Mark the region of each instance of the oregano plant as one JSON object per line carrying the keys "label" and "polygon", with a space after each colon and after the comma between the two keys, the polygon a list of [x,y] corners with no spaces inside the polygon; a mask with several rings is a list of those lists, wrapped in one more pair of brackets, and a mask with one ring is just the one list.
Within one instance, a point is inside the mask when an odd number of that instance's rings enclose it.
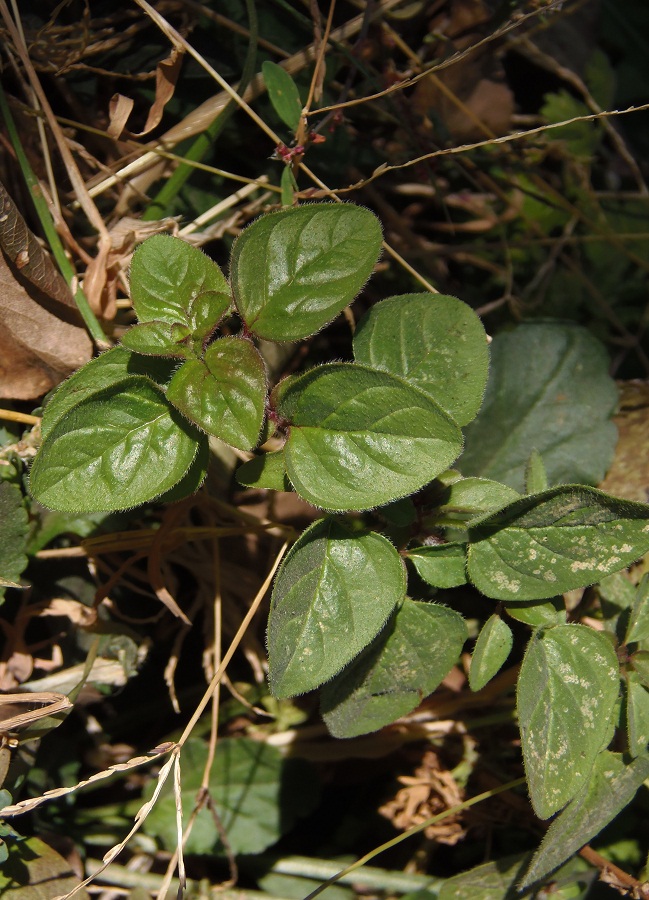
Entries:
{"label": "oregano plant", "polygon": [[[270,384],[260,342],[304,341],[331,322],[358,295],[380,257],[381,225],[371,212],[351,204],[317,203],[270,213],[250,224],[233,244],[229,280],[205,254],[180,240],[160,234],[144,242],[134,255],[130,276],[133,308],[139,320],[115,347],[87,364],[57,390],[43,411],[41,447],[31,470],[31,494],[45,506],[68,512],[121,510],[144,503],[174,501],[199,489],[208,468],[210,435],[253,457],[236,471],[239,484],[279,491],[294,490],[323,514],[301,534],[285,558],[273,586],[268,627],[269,681],[276,698],[287,698],[320,688],[323,718],[333,735],[345,738],[374,731],[411,712],[443,680],[459,659],[469,632],[449,590],[470,583],[482,596],[489,614],[475,644],[468,682],[479,691],[501,670],[512,650],[514,623],[531,633],[518,678],[517,707],[529,794],[538,817],[557,816],[529,869],[528,883],[544,877],[609,821],[649,775],[649,593],[644,583],[630,601],[626,631],[606,632],[569,620],[561,596],[624,569],[649,550],[649,505],[616,499],[589,485],[548,484],[542,453],[530,454],[524,489],[462,471],[464,458],[487,467],[474,443],[463,458],[463,429],[478,415],[488,379],[488,341],[474,310],[454,297],[414,293],[378,301],[360,321],[353,339],[353,361],[333,361]],[[626,719],[625,752],[608,750],[618,722],[621,682]],[[429,599],[413,598],[415,580],[429,585]],[[270,435],[282,448],[266,451]],[[487,403],[499,402],[495,387]]]}

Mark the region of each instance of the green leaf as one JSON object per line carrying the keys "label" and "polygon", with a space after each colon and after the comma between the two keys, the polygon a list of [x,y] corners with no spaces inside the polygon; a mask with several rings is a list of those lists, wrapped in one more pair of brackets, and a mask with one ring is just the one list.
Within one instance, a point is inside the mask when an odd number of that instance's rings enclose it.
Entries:
{"label": "green leaf", "polygon": [[515,501],[497,512],[471,523],[468,562],[469,577],[478,589],[488,597],[512,601],[543,599],[590,584],[629,565],[649,549],[649,505],[616,499],[593,488],[567,485]]}
{"label": "green leaf", "polygon": [[406,555],[412,562],[420,577],[427,583],[434,587],[446,589],[460,586],[466,583],[466,544],[459,542],[409,548]]}
{"label": "green leaf", "polygon": [[130,276],[131,297],[134,309],[140,322],[156,321],[189,324],[197,299],[207,292],[211,309],[210,320],[217,324],[229,307],[229,286],[219,267],[200,250],[180,239],[160,234],[145,240],[133,255]]}
{"label": "green leaf", "polygon": [[545,900],[550,897],[554,900],[584,900],[590,893],[593,881],[593,870],[585,861],[578,857],[571,860],[556,873],[545,891],[542,886],[540,890],[519,890],[520,879],[530,859],[530,854],[517,854],[482,864],[468,871],[445,880],[437,896],[437,900],[519,900],[528,897],[538,900]]}
{"label": "green leaf", "polygon": [[516,854],[494,861],[482,864],[445,880],[437,896],[437,900],[467,900],[471,898],[475,900],[513,900],[518,897],[515,887],[521,872],[529,859],[529,854]]}
{"label": "green leaf", "polygon": [[478,417],[466,430],[466,447],[458,466],[464,475],[478,475],[501,481],[520,491],[524,491],[526,467],[531,453],[536,450],[542,457],[550,484],[576,482],[596,485],[602,480],[612,460],[616,442],[616,428],[610,420],[617,404],[617,387],[608,373],[609,359],[604,347],[584,328],[561,324],[529,323],[495,337],[491,345],[491,370],[483,404]]}
{"label": "green leaf", "polygon": [[266,374],[260,354],[249,340],[235,337],[225,337],[211,343],[202,360],[189,360],[174,374],[167,391],[167,399],[198,427],[240,450],[249,450],[257,443],[263,422],[266,396]]}
{"label": "green leaf", "polygon": [[273,589],[268,627],[269,679],[273,694],[278,697],[289,697],[312,690],[330,679],[363,650],[377,635],[398,603],[404,598],[406,585],[405,567],[393,545],[378,533],[353,531],[331,517],[315,523],[303,533],[283,562]]}
{"label": "green leaf", "polygon": [[637,675],[640,681],[647,687],[649,687],[649,651],[643,650],[635,652],[631,657],[631,663],[634,671]]}
{"label": "green leaf", "polygon": [[260,337],[275,341],[291,341],[306,338],[325,326],[352,301],[368,279],[379,256],[382,238],[381,227],[375,216],[366,209],[349,204],[320,203],[275,212],[258,219],[243,231],[234,244],[231,261],[232,285],[236,305],[249,330]]}
{"label": "green leaf", "polygon": [[7,837],[8,856],[0,868],[0,893],[5,900],[48,900],[74,891],[75,900],[89,900],[89,896],[85,889],[79,889],[80,879],[70,862],[37,837]]}
{"label": "green leaf", "polygon": [[302,109],[302,105],[297,87],[290,74],[282,67],[270,61],[265,61],[262,65],[262,72],[271,102],[275,111],[283,122],[294,132],[299,125]]}
{"label": "green leaf", "polygon": [[581,792],[552,823],[546,833],[541,846],[534,856],[525,875],[522,888],[544,879],[562,863],[604,829],[624,808],[633,798],[642,784],[649,776],[649,757],[639,757],[626,764],[621,755],[604,751],[596,758],[591,776]]}
{"label": "green leaf", "polygon": [[194,340],[198,343],[202,343],[212,336],[219,323],[231,306],[231,298],[229,294],[207,290],[198,294],[190,305],[188,320]]}
{"label": "green leaf", "polygon": [[519,493],[506,485],[486,479],[461,477],[444,486],[437,500],[437,508],[431,521],[440,526],[451,527],[464,527],[465,523],[492,510],[499,509],[520,497]]}
{"label": "green leaf", "polygon": [[[228,840],[229,847],[234,855],[260,853],[275,842],[295,825],[298,818],[311,812],[319,801],[320,787],[316,773],[306,761],[298,759],[284,759],[277,749],[265,743],[242,738],[223,738],[218,741],[214,763],[211,770],[209,789]],[[201,785],[202,775],[208,756],[208,745],[199,739],[190,738],[184,746],[181,756],[181,792],[184,824],[186,825]],[[160,839],[165,849],[173,852],[177,844],[175,800],[169,777],[162,793],[143,825],[144,832]],[[224,849],[211,811],[205,805],[198,814],[184,851],[190,854],[224,854]],[[149,800],[155,787],[155,782],[146,788],[145,797]]]}
{"label": "green leaf", "polygon": [[286,474],[284,452],[280,450],[275,452],[267,453],[257,456],[240,466],[236,472],[236,479],[244,486],[288,492],[293,489]]}
{"label": "green leaf", "polygon": [[505,602],[503,606],[509,616],[534,628],[560,624],[565,624],[567,616],[564,599],[561,595],[546,601],[536,601],[509,603]]}
{"label": "green leaf", "polygon": [[549,488],[547,473],[541,456],[537,450],[533,450],[530,455],[527,464],[525,476],[525,493],[530,494],[539,493]]}
{"label": "green leaf", "polygon": [[467,635],[466,623],[458,613],[445,607],[406,599],[371,645],[334,679],[323,687],[321,694],[321,710],[328,729],[335,737],[347,738],[375,731],[414,710],[423,699],[434,691],[458,660]]}
{"label": "green leaf", "polygon": [[646,753],[649,745],[649,693],[644,685],[636,680],[637,676],[633,673],[629,673],[627,680],[626,709],[627,715],[627,726],[629,749],[630,754],[635,757]]}
{"label": "green leaf", "polygon": [[625,643],[640,642],[649,638],[649,575],[645,574],[637,588],[626,634]]}
{"label": "green leaf", "polygon": [[298,188],[296,180],[290,165],[284,165],[280,181],[281,193],[281,203],[283,207],[292,207],[295,193]]}
{"label": "green leaf", "polygon": [[0,600],[4,594],[3,584],[10,587],[9,583],[17,583],[28,562],[26,553],[28,522],[28,515],[23,502],[22,491],[15,485],[5,481],[0,481]]}
{"label": "green leaf", "polygon": [[536,814],[544,820],[561,809],[581,791],[588,782],[595,759],[610,738],[611,719],[619,688],[619,666],[613,646],[605,635],[583,625],[560,625],[536,633],[531,639],[523,661],[518,682],[517,703],[523,753],[530,797]]}
{"label": "green leaf", "polygon": [[32,466],[30,484],[32,495],[44,506],[69,512],[115,510],[130,508],[160,496],[180,481],[189,469],[197,451],[199,435],[167,402],[161,390],[143,376],[131,376],[79,402],[50,430]]}
{"label": "green leaf", "polygon": [[153,321],[132,326],[122,337],[121,345],[134,352],[146,355],[180,358],[187,358],[193,356],[193,348],[190,340],[191,336],[191,330],[187,324]]}
{"label": "green leaf", "polygon": [[197,434],[197,448],[196,455],[185,475],[176,485],[155,499],[156,504],[164,504],[175,503],[196,493],[204,482],[207,475],[210,458],[209,440],[206,435]]}
{"label": "green leaf", "polygon": [[168,382],[177,364],[175,361],[158,358],[144,357],[122,347],[115,347],[89,362],[58,387],[46,404],[41,423],[41,435],[44,440],[56,423],[74,406],[101,390],[122,381],[129,375],[143,375],[162,385]]}
{"label": "green leaf", "polygon": [[446,468],[460,452],[462,438],[458,427],[430,398],[391,375],[349,363],[327,365],[280,383],[272,395],[278,414],[291,424],[285,449],[287,473],[297,492],[314,505],[333,510],[365,509],[384,504],[416,491]]}
{"label": "green leaf", "polygon": [[376,304],[360,321],[354,337],[354,354],[357,362],[399,376],[431,397],[460,425],[471,422],[480,408],[488,375],[488,350],[485,332],[480,320],[470,307],[454,297],[426,293],[395,296]]}
{"label": "green leaf", "polygon": [[479,691],[497,674],[509,656],[513,643],[513,636],[512,631],[499,615],[493,614],[487,621],[480,632],[472,656],[469,677],[469,684],[472,691]]}

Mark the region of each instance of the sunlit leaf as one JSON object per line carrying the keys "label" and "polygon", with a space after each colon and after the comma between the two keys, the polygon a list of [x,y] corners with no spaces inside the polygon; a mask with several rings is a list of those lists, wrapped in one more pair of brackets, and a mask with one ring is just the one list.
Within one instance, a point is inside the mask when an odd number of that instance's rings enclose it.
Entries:
{"label": "sunlit leaf", "polygon": [[131,376],[77,403],[49,432],[33,464],[30,477],[30,488],[34,497],[45,506],[70,512],[113,510],[129,508],[158,497],[179,482],[190,468],[197,451],[199,435],[167,402],[162,391],[145,377]]}
{"label": "sunlit leaf", "polygon": [[241,233],[233,248],[231,263],[232,285],[236,305],[249,330],[260,337],[276,341],[291,341],[308,337],[328,323],[352,301],[368,279],[379,256],[382,236],[379,220],[366,209],[349,204],[319,203],[275,212],[258,219]]}
{"label": "sunlit leaf", "polygon": [[488,352],[486,336],[481,321],[470,307],[454,297],[427,293],[395,296],[376,304],[360,321],[354,337],[354,354],[357,362],[401,377],[430,396],[461,426],[474,418],[481,404],[486,384],[488,367]]}
{"label": "sunlit leaf", "polygon": [[461,448],[461,434],[456,424],[426,395],[387,373],[348,363],[326,365],[281,383],[272,395],[278,414],[290,424],[285,451],[287,473],[297,492],[314,505],[333,510],[365,509],[384,504],[416,491],[442,471],[456,458]]}

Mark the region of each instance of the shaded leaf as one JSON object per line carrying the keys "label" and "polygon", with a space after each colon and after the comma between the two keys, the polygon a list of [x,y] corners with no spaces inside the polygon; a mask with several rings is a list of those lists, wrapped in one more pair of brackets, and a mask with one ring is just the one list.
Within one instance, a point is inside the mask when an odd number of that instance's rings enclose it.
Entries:
{"label": "shaded leaf", "polygon": [[467,635],[466,623],[458,613],[445,607],[406,599],[371,645],[337,676],[323,687],[321,694],[321,711],[328,729],[335,737],[347,738],[375,731],[414,710],[423,699],[434,691],[458,660]]}
{"label": "shaded leaf", "polygon": [[604,751],[596,758],[591,776],[581,792],[551,824],[539,849],[535,854],[525,875],[522,888],[544,879],[568,858],[603,830],[605,826],[615,818],[633,798],[642,784],[649,776],[649,757],[640,757],[626,764],[621,755]]}
{"label": "shaded leaf", "polygon": [[[294,826],[298,818],[311,812],[319,801],[320,787],[317,775],[309,763],[299,759],[284,759],[277,749],[265,743],[242,738],[223,738],[217,744],[215,760],[211,770],[209,789],[233,854],[257,854],[269,847]],[[196,800],[208,754],[207,743],[191,737],[183,747],[181,758],[183,818],[185,825]],[[175,801],[170,778],[142,828],[146,833],[160,838],[165,849],[174,851],[177,843]],[[184,850],[190,854],[223,854],[224,850],[212,813],[204,806],[197,817]],[[150,798],[156,785],[148,784],[144,797]]]}
{"label": "shaded leaf", "polygon": [[463,527],[465,523],[491,510],[499,509],[520,497],[519,493],[506,485],[486,479],[459,477],[444,487],[437,502],[437,508],[433,519],[439,526],[454,527]]}
{"label": "shaded leaf", "polygon": [[330,517],[315,523],[303,533],[283,562],[273,589],[268,628],[269,677],[272,692],[279,697],[288,697],[314,689],[334,676],[374,639],[405,594],[405,568],[394,546],[385,538],[375,532],[354,532]]}
{"label": "shaded leaf", "polygon": [[354,355],[357,362],[399,376],[431,397],[461,426],[474,418],[481,404],[486,384],[488,368],[488,350],[485,332],[480,320],[470,307],[454,297],[426,293],[395,296],[376,304],[359,322],[354,338]]}
{"label": "shaded leaf", "polygon": [[640,650],[633,654],[631,658],[631,664],[640,681],[647,687],[649,687],[649,651],[645,650]]}
{"label": "shaded leaf", "polygon": [[[19,838],[6,837],[8,856],[0,868],[0,894],[9,900],[49,900],[54,897],[63,896],[77,887],[80,883],[80,879],[75,873],[70,863],[37,837]],[[80,900],[89,900],[89,896],[85,889],[76,890],[74,896]]]}
{"label": "shaded leaf", "polygon": [[483,405],[477,418],[466,430],[466,447],[458,466],[464,475],[478,475],[506,483],[520,491],[524,490],[526,465],[533,450],[541,454],[550,484],[577,482],[596,485],[601,481],[613,457],[617,431],[610,419],[617,403],[617,388],[608,373],[609,359],[604,347],[584,328],[563,324],[529,323],[495,337],[491,345],[491,368]]}
{"label": "shaded leaf", "polygon": [[456,424],[426,395],[388,374],[346,362],[319,367],[299,377],[287,379],[274,390],[273,398],[278,414],[291,424],[285,450],[287,473],[297,492],[314,505],[333,510],[365,509],[384,504],[416,491],[442,471],[455,459],[461,448],[461,434]]}
{"label": "shaded leaf", "polygon": [[640,642],[649,638],[649,575],[645,574],[636,591],[633,605],[625,638],[625,643]]}
{"label": "shaded leaf", "polygon": [[472,691],[479,691],[496,675],[509,656],[513,643],[513,636],[512,631],[499,615],[493,614],[487,621],[480,632],[472,656],[469,677],[469,683]]}
{"label": "shaded leaf", "polygon": [[292,131],[296,130],[299,124],[302,109],[302,105],[297,87],[290,74],[282,67],[270,61],[265,61],[262,65],[262,72],[272,105],[279,117]]}
{"label": "shaded leaf", "polygon": [[17,486],[5,481],[0,481],[0,600],[4,594],[4,586],[10,586],[18,582],[20,576],[27,566],[27,557],[26,553],[28,522],[28,515],[23,502],[22,492]]}
{"label": "shaded leaf", "polygon": [[592,488],[567,485],[515,501],[499,511],[471,523],[467,570],[471,581],[488,597],[512,601],[543,599],[598,581],[604,576],[628,566],[649,549],[649,506],[616,499]]}
{"label": "shaded leaf", "polygon": [[248,461],[238,468],[236,472],[236,477],[240,484],[245,486],[286,492],[291,491],[292,487],[286,473],[284,454],[283,450],[261,454]]}
{"label": "shaded leaf", "polygon": [[197,451],[199,435],[167,402],[161,390],[143,376],[130,376],[80,402],[48,432],[31,470],[30,487],[33,496],[44,506],[71,512],[126,509],[158,497],[179,482],[190,468]]}
{"label": "shaded leaf", "polygon": [[229,287],[218,266],[201,251],[182,240],[168,235],[158,234],[144,241],[136,250],[133,256],[130,275],[131,297],[134,309],[140,322],[156,321],[191,324],[190,319],[199,296],[206,293],[212,306],[210,320],[217,323],[229,307]]}
{"label": "shaded leaf", "polygon": [[567,615],[563,596],[559,596],[546,601],[535,601],[510,603],[504,602],[503,606],[509,616],[515,619],[533,627],[540,627],[561,624],[565,624]]}
{"label": "shaded leaf", "polygon": [[561,625],[537,632],[532,638],[523,661],[518,682],[517,705],[526,773],[531,801],[537,815],[544,820],[561,809],[581,791],[588,782],[595,759],[610,738],[611,717],[619,689],[619,666],[613,646],[605,635],[583,625]]}
{"label": "shaded leaf", "polygon": [[629,751],[632,756],[636,757],[646,753],[649,746],[649,693],[644,685],[639,681],[634,673],[629,673],[627,680],[626,709]]}
{"label": "shaded leaf", "polygon": [[468,871],[447,879],[441,888],[436,900],[520,900],[524,897],[531,897],[543,900],[550,895],[555,900],[585,900],[589,893],[595,874],[590,866],[580,858],[572,859],[555,874],[546,890],[540,878],[541,888],[519,889],[520,878],[530,858],[530,854],[519,854],[482,864]]}
{"label": "shaded leaf", "polygon": [[263,422],[266,396],[266,379],[264,365],[259,353],[249,340],[233,337],[225,337],[211,343],[202,360],[188,360],[174,375],[167,390],[167,399],[198,427],[240,450],[249,450],[257,443]]}
{"label": "shaded leaf", "polygon": [[431,586],[445,589],[460,586],[466,583],[466,544],[459,542],[409,548],[406,555],[412,562],[421,578]]}
{"label": "shaded leaf", "polygon": [[291,341],[306,338],[326,325],[352,301],[368,279],[379,255],[382,237],[380,223],[367,209],[347,204],[320,203],[270,213],[258,219],[244,230],[234,244],[231,261],[232,287],[236,305],[249,330],[260,337],[275,341]]}

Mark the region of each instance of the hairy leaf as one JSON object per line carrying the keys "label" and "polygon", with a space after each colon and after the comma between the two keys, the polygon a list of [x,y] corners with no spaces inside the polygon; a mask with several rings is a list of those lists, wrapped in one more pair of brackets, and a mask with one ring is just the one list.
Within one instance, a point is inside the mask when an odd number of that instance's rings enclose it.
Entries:
{"label": "hairy leaf", "polygon": [[487,621],[481,630],[476,643],[472,656],[469,677],[469,683],[472,691],[479,691],[496,675],[509,656],[513,643],[513,635],[511,630],[499,615],[493,614]]}
{"label": "hairy leaf", "polygon": [[481,404],[488,374],[488,350],[485,332],[480,320],[470,307],[454,297],[424,293],[395,296],[376,304],[360,321],[354,337],[354,354],[357,362],[401,377],[430,396],[461,426],[474,418]]}
{"label": "hairy leaf", "polygon": [[276,388],[273,398],[279,415],[290,423],[289,435],[285,448],[287,473],[297,492],[312,504],[331,510],[365,509],[387,503],[417,490],[446,468],[461,451],[461,434],[456,424],[427,396],[391,375],[347,362],[320,367],[296,378],[287,379]]}
{"label": "hairy leaf", "polygon": [[218,266],[200,250],[184,241],[167,235],[158,234],[144,241],[134,253],[130,275],[131,296],[134,309],[140,322],[158,321],[172,323],[180,322],[190,324],[190,316],[199,297],[207,292],[212,306],[211,321],[215,323],[224,315],[229,306],[229,287]]}
{"label": "hairy leaf", "polygon": [[445,589],[460,586],[466,583],[466,544],[459,542],[451,542],[449,543],[410,548],[407,552],[407,558],[411,560],[420,576],[424,581],[432,586]]}
{"label": "hairy leaf", "polygon": [[625,762],[621,755],[604,751],[596,758],[591,776],[581,792],[551,824],[525,875],[522,888],[544,879],[574,853],[586,844],[617,816],[632,799],[642,784],[649,776],[649,760],[647,756],[639,757],[629,763]]}
{"label": "hairy leaf", "polygon": [[179,482],[189,469],[197,451],[199,435],[167,402],[161,390],[143,376],[130,376],[76,404],[48,433],[31,469],[30,488],[33,495],[44,506],[69,512],[115,510],[132,507],[158,497]]}
{"label": "hairy leaf", "polygon": [[595,759],[610,738],[611,718],[619,687],[619,665],[612,644],[604,634],[582,625],[560,625],[536,633],[531,640],[524,658],[518,682],[517,703],[524,761],[531,801],[537,815],[544,820],[560,810],[581,791],[588,782]]}
{"label": "hairy leaf", "polygon": [[249,450],[257,443],[263,422],[266,394],[266,379],[264,365],[259,353],[249,340],[233,337],[225,337],[215,341],[208,347],[203,360],[188,360],[174,375],[167,390],[167,399],[198,427],[240,450]]}
{"label": "hairy leaf", "polygon": [[466,430],[466,447],[458,466],[464,475],[478,475],[504,482],[521,491],[525,488],[525,473],[530,455],[534,449],[542,456],[550,484],[577,482],[595,485],[602,480],[613,457],[617,431],[610,419],[617,403],[617,387],[608,373],[609,361],[605,348],[584,328],[564,324],[529,323],[495,337],[491,345],[491,370],[484,401],[479,416]]}
{"label": "hairy leaf", "polygon": [[141,354],[185,359],[193,356],[193,348],[191,342],[191,328],[185,323],[177,322],[173,323],[164,321],[151,321],[132,326],[122,337],[122,345],[130,350]]}
{"label": "hairy leaf", "polygon": [[[277,749],[265,743],[242,738],[225,738],[218,741],[209,787],[231,851],[235,855],[260,853],[293,827],[298,817],[310,813],[319,800],[320,787],[316,773],[306,761],[298,759],[284,759]],[[208,744],[198,739],[190,738],[185,745],[181,757],[182,784],[181,793],[185,826],[196,800],[208,754]],[[173,852],[177,845],[175,800],[170,777],[143,827],[145,832],[160,838],[165,849]],[[212,812],[205,805],[197,817],[185,848],[186,854],[224,854],[224,850]],[[150,784],[145,792],[147,799],[151,797],[155,784]]]}
{"label": "hairy leaf", "polygon": [[392,544],[378,533],[353,531],[330,517],[315,523],[303,533],[283,562],[273,590],[268,628],[269,678],[272,691],[277,697],[288,697],[314,689],[334,676],[374,639],[405,594],[405,567]]}
{"label": "hairy leaf", "polygon": [[567,615],[563,595],[545,601],[511,602],[513,603],[504,602],[503,606],[509,616],[534,628],[560,624],[565,624]]}
{"label": "hairy leaf", "polygon": [[467,635],[466,623],[458,613],[445,607],[406,599],[371,645],[337,676],[323,687],[321,695],[321,710],[329,731],[336,737],[347,738],[375,731],[412,711],[427,696],[432,693],[458,660]]}
{"label": "hairy leaf", "polygon": [[489,514],[471,523],[468,568],[469,578],[486,596],[509,601],[544,599],[594,582],[629,565],[649,549],[649,505],[619,500],[592,488],[567,485],[512,502],[496,513]]}
{"label": "hairy leaf", "polygon": [[321,203],[275,212],[258,219],[241,233],[234,245],[231,259],[232,285],[236,305],[249,330],[260,337],[275,341],[292,341],[308,337],[328,323],[350,303],[368,279],[379,256],[382,236],[379,222],[369,210],[349,204],[333,204]]}
{"label": "hairy leaf", "polygon": [[101,390],[122,381],[130,375],[144,375],[163,386],[169,380],[177,363],[171,360],[144,357],[122,347],[115,347],[92,360],[74,374],[58,388],[48,401],[45,407],[41,423],[41,436],[46,438],[54,425],[76,405]]}

